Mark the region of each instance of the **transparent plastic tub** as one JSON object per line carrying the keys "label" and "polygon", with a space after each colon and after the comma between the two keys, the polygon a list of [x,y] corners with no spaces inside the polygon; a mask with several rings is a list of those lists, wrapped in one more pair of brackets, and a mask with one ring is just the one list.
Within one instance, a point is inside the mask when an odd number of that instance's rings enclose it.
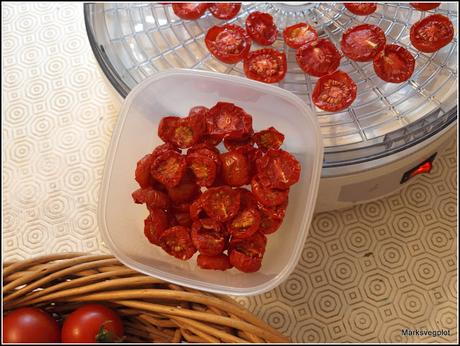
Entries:
{"label": "transparent plastic tub", "polygon": [[[124,101],[106,159],[98,210],[98,220],[103,239],[118,259],[126,265],[140,272],[178,284],[206,291],[232,295],[248,295],[259,294],[275,287],[287,278],[297,264],[306,239],[316,200],[323,158],[323,147],[317,119],[302,100],[293,94],[278,87],[249,80],[245,78],[204,71],[172,69],[164,72],[160,72],[145,80],[133,89]],[[148,213],[145,205],[133,204],[131,193],[138,187],[134,177],[136,162],[144,155],[152,151],[154,147],[162,143],[156,134],[160,119],[166,115],[186,115],[191,107],[198,105],[212,106],[219,101],[228,101],[242,107],[253,116],[253,127],[257,131],[273,125],[286,136],[283,148],[293,154],[301,163],[302,169],[300,181],[291,188],[286,216],[280,229],[268,237],[267,247],[260,271],[253,273],[243,273],[233,269],[224,272],[200,269],[196,264],[196,255],[188,261],[181,261],[167,254],[160,248],[149,243],[143,233],[144,220]]]}

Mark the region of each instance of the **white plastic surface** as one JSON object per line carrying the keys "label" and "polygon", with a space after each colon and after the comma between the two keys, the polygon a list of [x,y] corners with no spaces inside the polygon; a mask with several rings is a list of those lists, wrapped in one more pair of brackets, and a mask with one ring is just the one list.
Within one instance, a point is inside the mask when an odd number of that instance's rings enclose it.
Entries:
{"label": "white plastic surface", "polygon": [[[280,88],[249,80],[245,78],[204,71],[184,70],[169,70],[154,75],[141,83],[131,91],[123,104],[110,146],[105,166],[98,209],[98,222],[104,240],[118,259],[126,265],[143,273],[182,285],[202,290],[231,295],[248,295],[259,294],[275,287],[285,280],[297,264],[306,239],[316,200],[323,158],[323,147],[317,119],[298,97]],[[197,105],[211,107],[219,101],[233,102],[253,116],[253,126],[256,132],[273,125],[287,137],[282,148],[294,154],[302,165],[301,180],[291,188],[288,207],[283,224],[277,232],[268,236],[268,243],[261,270],[255,273],[246,274],[234,269],[225,272],[200,269],[196,264],[196,255],[188,261],[181,261],[167,254],[159,247],[149,244],[143,233],[144,220],[148,213],[145,205],[133,204],[131,193],[138,187],[134,177],[136,162],[144,155],[152,151],[154,147],[162,143],[156,134],[160,119],[166,115],[187,115],[190,108]]]}

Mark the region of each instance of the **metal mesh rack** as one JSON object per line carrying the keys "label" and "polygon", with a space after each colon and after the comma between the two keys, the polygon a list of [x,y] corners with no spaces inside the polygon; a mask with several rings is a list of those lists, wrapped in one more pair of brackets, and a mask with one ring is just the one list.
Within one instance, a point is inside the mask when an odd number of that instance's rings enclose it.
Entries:
{"label": "metal mesh rack", "polygon": [[[368,161],[406,148],[431,136],[456,120],[457,98],[457,36],[450,44],[433,54],[426,54],[418,51],[410,45],[409,30],[413,23],[434,12],[446,15],[453,21],[456,28],[458,7],[457,3],[445,3],[433,11],[421,12],[414,9],[407,3],[379,3],[376,12],[368,16],[354,16],[340,3],[244,3],[236,19],[226,21],[238,23],[243,27],[248,14],[254,11],[269,12],[274,18],[281,32],[272,47],[287,52],[288,70],[285,79],[277,85],[294,93],[304,100],[318,116],[325,145],[325,156],[324,167],[332,167]],[[224,64],[210,55],[203,41],[209,27],[226,22],[216,19],[209,13],[194,21],[185,21],[175,16],[170,5],[150,3],[98,3],[85,5],[85,15],[88,33],[95,54],[104,71],[120,94],[124,96],[139,82],[158,71],[174,67],[202,69],[244,76],[242,63],[232,65]],[[283,28],[298,22],[306,22],[315,27],[321,37],[328,37],[338,48],[343,31],[348,27],[362,23],[376,24],[385,31],[387,42],[403,45],[416,57],[416,69],[409,81],[399,84],[387,83],[379,79],[373,71],[372,63],[358,63],[343,57],[339,68],[348,73],[358,86],[358,95],[352,106],[341,112],[332,113],[321,111],[312,105],[310,96],[317,78],[304,74],[295,61],[295,50],[285,45],[281,35]]]}

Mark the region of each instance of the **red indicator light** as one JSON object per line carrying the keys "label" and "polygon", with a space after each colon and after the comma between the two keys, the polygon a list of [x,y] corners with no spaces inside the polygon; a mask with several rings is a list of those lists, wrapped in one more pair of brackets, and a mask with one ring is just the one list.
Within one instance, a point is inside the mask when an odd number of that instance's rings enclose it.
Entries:
{"label": "red indicator light", "polygon": [[410,176],[411,178],[419,174],[425,173],[429,173],[431,171],[432,167],[432,163],[430,162],[426,162],[420,166],[415,170],[411,172]]}

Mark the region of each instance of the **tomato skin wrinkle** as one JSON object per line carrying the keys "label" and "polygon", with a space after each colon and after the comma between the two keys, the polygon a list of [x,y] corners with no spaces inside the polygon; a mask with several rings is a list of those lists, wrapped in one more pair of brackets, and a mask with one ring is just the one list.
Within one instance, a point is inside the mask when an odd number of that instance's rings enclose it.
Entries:
{"label": "tomato skin wrinkle", "polygon": [[257,11],[250,14],[246,19],[246,29],[250,37],[256,42],[261,45],[265,45],[265,46],[273,44],[277,38],[278,30],[274,22],[273,18],[270,14]]}

